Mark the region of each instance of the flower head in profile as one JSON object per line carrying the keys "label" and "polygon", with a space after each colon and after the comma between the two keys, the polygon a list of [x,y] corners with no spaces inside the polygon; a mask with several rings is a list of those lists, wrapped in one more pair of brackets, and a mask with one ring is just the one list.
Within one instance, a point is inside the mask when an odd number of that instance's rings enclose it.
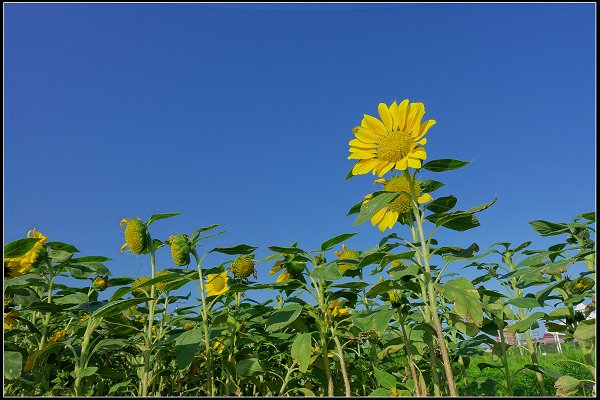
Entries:
{"label": "flower head in profile", "polygon": [[296,278],[290,273],[286,271],[282,273],[277,277],[276,282],[277,283],[283,282],[294,279]]}
{"label": "flower head in profile", "polygon": [[233,260],[231,265],[230,270],[236,278],[245,279],[252,275],[256,278],[257,276],[254,265],[257,261],[253,259],[253,255],[242,255]]}
{"label": "flower head in profile", "polygon": [[349,309],[341,306],[346,302],[343,300],[336,299],[334,300],[328,304],[327,310],[327,314],[331,317],[343,316],[344,315],[349,315]]}
{"label": "flower head in profile", "polygon": [[48,237],[43,235],[35,229],[28,231],[27,238],[34,238],[39,239],[31,249],[25,254],[21,256],[12,258],[4,258],[4,277],[15,277],[23,275],[29,272],[29,271],[40,259],[40,255],[42,251],[43,244],[47,241]]}
{"label": "flower head in profile", "polygon": [[[355,251],[348,249],[346,245],[342,243],[342,252],[336,250],[335,253],[339,260],[359,260],[359,254]],[[338,264],[339,271],[343,274],[348,270],[353,268],[353,264]]]}
{"label": "flower head in profile", "polygon": [[134,254],[141,254],[145,250],[149,243],[147,228],[145,224],[138,218],[130,218],[129,220],[125,219],[121,219],[120,226],[125,228],[125,243],[120,249],[122,253],[128,246]]}
{"label": "flower head in profile", "polygon": [[421,122],[426,111],[422,102],[411,103],[406,99],[399,104],[394,101],[389,107],[383,103],[379,103],[378,110],[380,119],[365,114],[360,126],[354,127],[353,132],[356,138],[349,142],[350,152],[348,159],[354,159],[359,160],[352,169],[352,175],[358,175],[372,172],[380,177],[392,169],[403,170],[410,168],[421,169],[421,160],[425,160],[427,156],[425,150],[422,146],[426,144],[425,134],[436,123],[435,119]]}
{"label": "flower head in profile", "polygon": [[222,294],[228,291],[228,287],[227,283],[229,278],[227,275],[227,271],[217,274],[208,274],[206,278],[206,289],[208,296],[213,296]]}
{"label": "flower head in profile", "polygon": [[[399,215],[410,212],[412,209],[410,198],[406,193],[410,193],[411,189],[406,175],[398,175],[389,180],[383,179],[375,180],[375,183],[379,183],[383,184],[383,191],[390,192],[397,192],[401,194],[398,197],[389,203],[383,208],[373,215],[371,222],[373,226],[379,223],[379,229],[382,233],[387,228],[391,229],[397,221]],[[413,189],[419,204],[431,201],[433,198],[429,193],[421,194],[421,188],[419,182],[415,180],[413,182]],[[373,196],[370,194],[365,196],[367,202]]]}

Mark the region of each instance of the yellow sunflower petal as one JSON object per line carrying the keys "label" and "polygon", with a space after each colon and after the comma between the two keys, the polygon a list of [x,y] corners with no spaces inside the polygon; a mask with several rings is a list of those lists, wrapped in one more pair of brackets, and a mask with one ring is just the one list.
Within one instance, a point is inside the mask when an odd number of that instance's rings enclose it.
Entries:
{"label": "yellow sunflower petal", "polygon": [[348,159],[356,159],[360,160],[369,159],[373,158],[375,155],[373,152],[359,151],[355,152],[352,152],[348,157]]}
{"label": "yellow sunflower petal", "polygon": [[[436,120],[426,120],[421,126],[417,136],[417,132],[413,132],[413,136],[415,140],[418,140],[425,135],[432,126],[436,124]],[[422,144],[426,144],[424,143],[419,143]]]}
{"label": "yellow sunflower petal", "polygon": [[386,216],[387,223],[387,227],[391,229],[397,221],[399,213],[397,212],[389,212]]}
{"label": "yellow sunflower petal", "polygon": [[378,108],[378,112],[383,123],[387,131],[390,132],[393,130],[392,125],[393,118],[386,104],[384,103],[379,103]]}
{"label": "yellow sunflower petal", "polygon": [[387,210],[388,209],[384,207],[376,213],[375,213],[371,219],[371,222],[373,226],[380,222],[384,217]]}
{"label": "yellow sunflower petal", "polygon": [[373,131],[381,135],[383,135],[387,133],[387,131],[385,125],[378,119],[374,117],[367,114],[364,114],[364,119],[368,127]]}
{"label": "yellow sunflower petal", "polygon": [[398,161],[395,165],[395,169],[400,170],[404,170],[406,169],[408,164],[407,163],[407,158],[403,158],[402,160]]}
{"label": "yellow sunflower petal", "polygon": [[422,138],[422,139],[416,142],[418,144],[423,146],[424,145],[427,143],[427,139],[426,138]]}
{"label": "yellow sunflower petal", "polygon": [[355,165],[352,170],[352,174],[355,175],[365,174],[369,172],[378,165],[379,161],[379,160],[373,158],[371,159],[361,160],[356,164]]}
{"label": "yellow sunflower petal", "polygon": [[387,226],[385,218],[379,223],[378,227],[380,231],[381,232],[383,233]]}
{"label": "yellow sunflower petal", "polygon": [[410,157],[407,157],[407,159],[408,167],[418,169],[422,168],[421,167],[421,161],[418,159]]}
{"label": "yellow sunflower petal", "polygon": [[409,104],[407,121],[406,122],[405,131],[412,132],[416,121],[420,121],[424,113],[424,107],[423,103],[418,102]]}
{"label": "yellow sunflower petal", "polygon": [[398,109],[398,105],[396,101],[395,101],[390,105],[389,110],[392,117],[392,126],[394,130],[398,129],[399,118]]}
{"label": "yellow sunflower petal", "polygon": [[406,99],[399,104],[398,109],[399,119],[398,124],[398,128],[403,131],[405,127],[409,102],[409,101],[410,100]]}
{"label": "yellow sunflower petal", "polygon": [[422,204],[433,200],[432,196],[430,194],[426,193],[417,198],[418,203]]}
{"label": "yellow sunflower petal", "polygon": [[411,157],[418,158],[424,160],[427,158],[426,152],[424,148],[422,147],[418,147],[414,149],[411,154]]}
{"label": "yellow sunflower petal", "polygon": [[384,175],[394,167],[395,163],[391,162],[390,164],[389,161],[386,165],[381,168],[380,168],[378,176],[380,177]]}
{"label": "yellow sunflower petal", "polygon": [[371,128],[365,127],[359,127],[354,133],[356,137],[357,138],[361,141],[367,143],[376,143],[379,141],[379,137],[380,135],[370,129]]}
{"label": "yellow sunflower petal", "polygon": [[352,139],[349,143],[349,145],[356,148],[367,149],[373,149],[377,148],[377,144],[373,143],[366,143],[362,141],[359,139]]}

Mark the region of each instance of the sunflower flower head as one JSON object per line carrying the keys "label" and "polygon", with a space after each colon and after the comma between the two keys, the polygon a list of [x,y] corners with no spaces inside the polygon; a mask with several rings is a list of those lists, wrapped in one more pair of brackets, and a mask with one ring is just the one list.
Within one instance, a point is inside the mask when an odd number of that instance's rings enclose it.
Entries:
{"label": "sunflower flower head", "polygon": [[52,337],[48,340],[47,344],[52,344],[60,341],[64,339],[66,335],[66,330],[58,330],[60,331],[55,331]]}
{"label": "sunflower flower head", "polygon": [[[393,176],[390,180],[384,179],[378,179],[374,182],[383,184],[383,191],[400,193],[397,198],[390,202],[383,208],[373,215],[371,222],[373,226],[379,223],[379,229],[382,233],[387,228],[391,229],[397,221],[399,215],[407,213],[411,211],[412,207],[409,195],[406,193],[411,193],[411,190],[408,179],[405,175]],[[420,204],[431,201],[433,199],[429,193],[421,194],[421,188],[418,181],[414,179],[412,189],[417,197],[417,202]],[[369,201],[372,196],[367,194],[365,202]]]}
{"label": "sunflower flower head", "polygon": [[[342,244],[342,252],[336,250],[335,253],[340,260],[359,260],[359,254],[353,250],[349,250],[345,244]],[[343,275],[348,269],[353,269],[353,264],[338,264],[338,268]]]}
{"label": "sunflower flower head", "polygon": [[99,292],[104,290],[108,288],[110,285],[109,281],[108,281],[107,277],[97,276],[94,280],[92,284],[93,289]]}
{"label": "sunflower flower head", "polygon": [[365,114],[360,126],[354,127],[353,132],[356,138],[349,142],[350,152],[348,159],[354,159],[359,160],[352,169],[352,175],[358,175],[372,172],[380,177],[392,169],[403,170],[409,168],[421,169],[421,161],[426,159],[427,155],[423,147],[426,143],[425,134],[436,123],[435,119],[422,122],[425,111],[424,104],[419,102],[411,103],[406,99],[398,104],[394,101],[389,107],[383,103],[378,104],[378,112],[381,119]]}
{"label": "sunflower flower head", "polygon": [[39,262],[41,257],[40,257],[44,250],[42,245],[47,241],[48,237],[43,235],[35,229],[28,231],[27,238],[34,238],[39,239],[31,249],[25,254],[21,256],[12,258],[4,258],[4,277],[15,277],[23,275],[29,272],[29,270]]}
{"label": "sunflower flower head", "polygon": [[146,282],[150,280],[150,278],[145,276],[137,279],[132,282],[132,293],[136,296],[143,294],[144,290],[143,288],[139,288],[137,287],[142,285]]}
{"label": "sunflower flower head", "polygon": [[183,325],[183,329],[185,330],[189,330],[193,329],[196,325],[197,324],[191,323],[187,322],[189,323],[184,323]]}
{"label": "sunflower flower head", "polygon": [[229,278],[227,275],[227,271],[216,274],[208,274],[206,278],[206,289],[208,296],[213,296],[222,294],[228,291],[228,287],[227,283]]}
{"label": "sunflower flower head", "polygon": [[184,234],[180,234],[173,236],[169,236],[169,241],[171,249],[171,253],[173,261],[179,266],[186,266],[190,263],[190,259],[191,247],[188,236]]}
{"label": "sunflower flower head", "polygon": [[[165,287],[166,285],[170,283],[171,282],[166,281],[162,281],[155,284],[156,289],[162,291]],[[155,277],[158,277],[170,275],[170,272],[165,270],[161,270],[156,273]]]}
{"label": "sunflower flower head", "polygon": [[336,299],[334,300],[328,304],[327,311],[327,315],[331,317],[336,317],[340,316],[349,315],[349,309],[344,307],[342,307],[345,301],[343,300]]}
{"label": "sunflower flower head", "polygon": [[283,272],[277,277],[276,282],[277,283],[284,282],[290,280],[295,279],[293,275],[290,273],[286,271],[284,272]]}
{"label": "sunflower flower head", "polygon": [[222,341],[222,338],[220,338],[213,343],[213,348],[219,355],[222,354],[222,353],[225,348],[225,346]]}
{"label": "sunflower flower head", "polygon": [[120,225],[125,227],[125,244],[121,248],[121,253],[128,246],[134,254],[141,254],[147,247],[149,243],[147,227],[139,218],[130,218],[129,220],[125,219],[122,219]]}
{"label": "sunflower flower head", "polygon": [[254,264],[257,261],[253,259],[252,255],[241,255],[232,262],[230,269],[231,273],[237,278],[243,279],[247,278],[252,274],[256,279],[256,273],[255,269]]}

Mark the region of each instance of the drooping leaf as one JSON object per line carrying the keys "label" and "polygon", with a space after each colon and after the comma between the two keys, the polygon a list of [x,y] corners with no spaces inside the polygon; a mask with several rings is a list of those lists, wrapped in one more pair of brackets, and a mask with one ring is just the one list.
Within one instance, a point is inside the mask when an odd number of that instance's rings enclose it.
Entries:
{"label": "drooping leaf", "polygon": [[4,245],[4,258],[15,258],[20,257],[24,255],[34,247],[35,245],[42,238],[22,238]]}
{"label": "drooping leaf", "polygon": [[266,329],[269,331],[275,331],[283,328],[287,326],[295,320],[301,314],[302,310],[302,306],[298,304],[289,304],[273,312],[269,317],[267,323]]}
{"label": "drooping leaf", "polygon": [[307,372],[308,366],[310,365],[311,355],[311,333],[302,333],[297,336],[292,344],[291,349],[291,355],[294,360],[298,363],[300,372],[304,373]]}
{"label": "drooping leaf", "polygon": [[451,159],[440,159],[434,160],[428,162],[421,167],[432,172],[441,172],[451,170],[455,170],[463,167],[469,164],[470,162]]}
{"label": "drooping leaf", "polygon": [[327,240],[321,244],[321,251],[326,251],[330,249],[337,244],[341,243],[357,234],[355,233],[344,233]]}
{"label": "drooping leaf", "polygon": [[535,220],[529,222],[533,229],[537,231],[540,235],[545,236],[550,236],[557,235],[563,233],[569,232],[569,228],[567,224],[561,223],[557,223],[541,220]]}
{"label": "drooping leaf", "polygon": [[245,255],[250,254],[255,251],[258,247],[255,247],[244,244],[240,244],[240,245],[230,247],[216,248],[213,249],[209,252],[218,252],[230,255]]}
{"label": "drooping leaf", "polygon": [[366,221],[371,219],[371,217],[401,194],[397,193],[383,192],[374,192],[372,198],[367,202],[362,204],[359,214],[353,224],[354,226],[358,225]]}
{"label": "drooping leaf", "polygon": [[145,224],[147,226],[149,226],[155,221],[162,219],[170,218],[176,216],[180,215],[183,213],[175,212],[177,213],[172,213],[156,214],[152,215],[149,219]]}

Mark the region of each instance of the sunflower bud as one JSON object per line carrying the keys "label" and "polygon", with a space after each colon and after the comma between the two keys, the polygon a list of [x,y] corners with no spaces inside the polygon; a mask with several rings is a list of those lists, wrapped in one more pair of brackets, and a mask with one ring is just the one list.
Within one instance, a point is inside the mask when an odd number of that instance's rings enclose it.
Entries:
{"label": "sunflower bud", "polygon": [[254,260],[252,259],[252,255],[242,255],[234,260],[231,265],[230,270],[235,277],[243,279],[253,274],[256,274],[254,267]]}
{"label": "sunflower bud", "polygon": [[188,240],[187,236],[183,234],[181,234],[174,236],[170,236],[169,239],[171,247],[171,254],[174,261],[178,266],[185,266],[190,263],[190,259],[191,247]]}
{"label": "sunflower bud", "polygon": [[125,233],[125,237],[126,245],[130,247],[131,251],[135,254],[141,254],[147,247],[149,243],[148,238],[148,234],[146,225],[138,218],[132,218],[130,219],[121,221],[121,225],[126,224]]}
{"label": "sunflower bud", "polygon": [[107,279],[107,277],[97,276],[94,280],[92,285],[93,289],[99,292],[104,290],[110,286],[110,284]]}

